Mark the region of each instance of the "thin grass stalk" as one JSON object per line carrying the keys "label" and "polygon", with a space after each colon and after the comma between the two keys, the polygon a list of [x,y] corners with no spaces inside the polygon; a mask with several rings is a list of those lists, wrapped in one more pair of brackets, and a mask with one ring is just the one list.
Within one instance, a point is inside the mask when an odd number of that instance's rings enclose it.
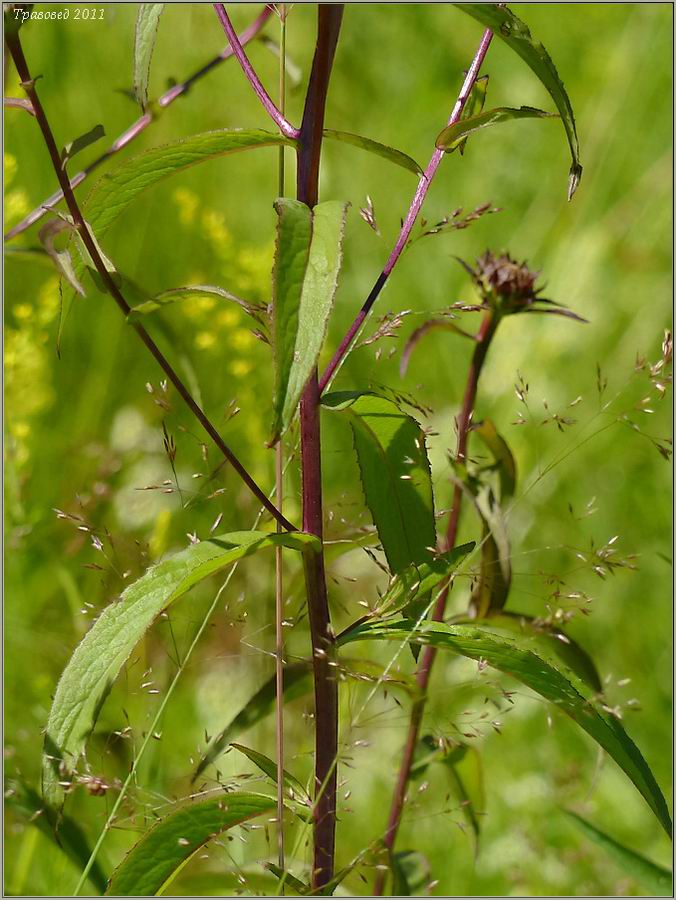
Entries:
{"label": "thin grass stalk", "polygon": [[[78,231],[108,292],[113,298],[123,314],[128,318],[131,308],[123,296],[103,261],[96,243],[92,237],[73,192],[59,153],[50,125],[40,101],[24,55],[18,32],[7,33],[5,37],[23,87],[34,108],[36,119],[41,130],[57,178],[62,190],[75,227]],[[216,445],[256,498],[285,530],[294,532],[297,528],[283,516],[262,490],[223,439],[191,394],[179,376],[141,323],[132,322],[131,325],[193,414]]]}

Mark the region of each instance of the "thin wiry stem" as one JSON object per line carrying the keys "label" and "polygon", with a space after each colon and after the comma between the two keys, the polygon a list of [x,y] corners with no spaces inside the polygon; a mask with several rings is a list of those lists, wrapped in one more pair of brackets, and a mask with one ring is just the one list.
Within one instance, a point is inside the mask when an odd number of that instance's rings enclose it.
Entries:
{"label": "thin wiry stem", "polygon": [[213,5],[230,43],[231,47],[254,91],[268,114],[278,127],[282,134],[289,138],[296,139],[300,133],[285,117],[275,104],[265,89],[247,56],[222,3],[215,3]]}
{"label": "thin wiry stem", "polygon": [[[320,380],[320,392],[324,391],[331,381],[348,353],[353,341],[363,324],[405,248],[411,232],[433,179],[444,155],[444,150],[435,149],[429,163],[420,179],[395,245],[382,271],[358,314],[345,335]],[[478,75],[493,36],[490,30],[486,29],[464,81],[447,125],[451,125],[459,120]]]}
{"label": "thin wiry stem", "polygon": [[[25,91],[32,104],[56,175],[75,226],[108,292],[113,298],[126,318],[132,309],[121,293],[101,257],[98,246],[91,234],[70,186],[50,125],[40,101],[24,55],[18,33],[7,34],[6,39],[13,60]],[[164,372],[181,397],[231,465],[257,499],[286,531],[298,530],[277,509],[253,479],[239,460],[227,445],[190,393],[185,385],[143,326],[133,321],[131,325]]]}
{"label": "thin wiry stem", "polygon": [[[418,741],[426,703],[426,693],[436,655],[436,648],[428,646],[423,649],[416,676],[420,697],[413,705],[404,749],[392,800],[385,837],[383,843],[391,854],[395,843],[405,804],[411,769]],[[485,315],[475,339],[476,344],[469,367],[462,407],[457,422],[458,437],[456,458],[460,462],[465,462],[469,432],[476,399],[479,378],[499,320],[490,310]],[[454,548],[456,543],[463,492],[460,486],[456,484],[445,538],[442,549],[448,551]],[[443,621],[450,583],[443,587],[437,598],[431,617],[433,621]],[[382,895],[387,874],[387,870],[379,870],[374,887],[374,896]]]}
{"label": "thin wiry stem", "polygon": [[[70,179],[70,185],[73,190],[81,184],[89,175],[130,143],[159,117],[151,109],[129,126],[111,145],[108,149],[83,170]],[[168,107],[178,98],[185,95],[192,86],[221,63],[235,55],[230,45],[222,51],[183,82],[168,89],[156,102],[157,107],[162,110]],[[41,203],[3,236],[6,241],[10,240],[23,232],[37,222],[63,199],[63,191],[59,190]],[[239,42],[243,46],[256,37],[272,13],[272,7],[266,6],[256,19],[239,35]],[[10,59],[7,53],[6,60]]]}

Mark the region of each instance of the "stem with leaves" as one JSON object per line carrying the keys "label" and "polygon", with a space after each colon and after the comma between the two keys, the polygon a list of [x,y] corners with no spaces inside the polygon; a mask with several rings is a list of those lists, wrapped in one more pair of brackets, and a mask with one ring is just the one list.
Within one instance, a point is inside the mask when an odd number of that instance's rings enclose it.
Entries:
{"label": "stem with leaves", "polygon": [[[313,889],[319,889],[332,879],[334,867],[338,736],[338,687],[332,662],[335,654],[335,637],[331,628],[323,552],[304,554],[305,576],[312,645],[315,694],[315,772]],[[223,4],[213,5],[246,76],[264,108],[283,134],[297,140],[297,199],[311,208],[319,202],[319,170],[328,87],[344,9],[342,4],[319,4],[318,9],[318,34],[300,130],[294,127],[272,101],[240,44]],[[300,405],[303,529],[323,540],[320,423],[320,392],[316,368],[304,389]]]}
{"label": "stem with leaves", "polygon": [[[20,40],[18,31],[7,31],[6,39],[9,50],[25,91],[31,103],[49,153],[52,164],[74,224],[108,292],[126,317],[131,313],[131,308],[121,293],[102,259],[96,242],[90,232],[74,195],[49,123],[35,88],[35,82],[30,73]],[[297,530],[279,511],[262,490],[222,438],[190,393],[181,379],[143,326],[135,321],[131,325],[193,414],[216,445],[256,498],[286,531]]]}
{"label": "stem with leaves", "polygon": [[[415,701],[412,708],[408,731],[390,810],[384,844],[390,854],[393,849],[401,820],[406,799],[406,794],[426,703],[426,694],[437,650],[431,645],[423,648],[415,680],[420,690],[420,698]],[[499,322],[499,317],[492,309],[485,313],[478,331],[474,338],[476,344],[469,366],[462,407],[457,420],[457,445],[456,462],[464,464],[467,458],[467,444],[472,421],[480,375],[491,343]],[[461,485],[457,481],[454,486],[453,499],[442,552],[452,551],[456,544],[463,493]],[[443,621],[450,584],[447,583],[437,600],[431,617],[433,621]],[[382,895],[387,874],[386,870],[379,870],[374,887],[374,896]]]}
{"label": "stem with leaves", "polygon": [[[93,172],[134,140],[149,126],[158,119],[159,112],[170,106],[176,99],[187,94],[191,87],[220,64],[235,55],[232,46],[227,47],[184,81],[171,87],[159,97],[155,104],[132,124],[113,142],[109,148],[84,169],[68,180],[73,191]],[[60,189],[42,202],[3,236],[5,241],[11,240],[39,221],[64,198],[64,191]],[[272,8],[268,4],[239,37],[239,41],[243,47],[258,35],[272,13]]]}
{"label": "stem with leaves", "polygon": [[[432,182],[444,155],[444,150],[436,149],[420,179],[394,247],[384,267],[362,307],[341,342],[320,380],[320,393],[325,390],[342,364],[349,351],[352,344],[405,248],[412,230]],[[488,28],[484,33],[468,71],[447,125],[455,124],[460,118],[480,71],[482,64],[494,34]]]}
{"label": "stem with leaves", "polygon": [[[333,878],[335,844],[338,735],[338,687],[332,662],[335,654],[335,640],[330,622],[323,554],[306,554],[306,576],[312,644],[315,687],[315,780],[313,889],[320,888]],[[297,171],[297,199],[312,207],[318,202],[319,186],[319,169],[327,92],[343,14],[343,4],[319,5],[317,41],[298,140]],[[302,395],[300,412],[303,509],[303,528],[321,539],[323,534],[320,428],[320,393],[316,368]]]}

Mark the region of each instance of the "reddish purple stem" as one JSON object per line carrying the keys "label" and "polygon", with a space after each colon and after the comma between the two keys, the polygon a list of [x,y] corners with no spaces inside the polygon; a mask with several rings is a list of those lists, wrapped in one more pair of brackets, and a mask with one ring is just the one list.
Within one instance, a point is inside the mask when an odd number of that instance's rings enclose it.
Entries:
{"label": "reddish purple stem", "polygon": [[[93,171],[132,141],[149,126],[155,118],[152,112],[148,112],[135,121],[105,152],[82,171],[71,178],[70,187],[74,190]],[[187,93],[191,86],[219,64],[235,55],[233,48],[229,45],[200,69],[183,82],[168,89],[157,101],[157,106],[162,109],[166,108],[181,96]],[[5,234],[4,239],[10,240],[29,228],[40,219],[63,199],[63,192],[59,190],[45,200],[19,223]],[[272,13],[271,6],[266,6],[256,19],[244,30],[238,40],[241,47],[251,41],[259,32]]]}
{"label": "reddish purple stem", "polygon": [[[337,371],[364,322],[404,249],[433,179],[444,155],[444,150],[435,149],[428,165],[420,178],[416,191],[402,226],[396,243],[383,269],[361,309],[340,344],[331,361],[320,379],[320,392],[323,392]],[[482,64],[491,42],[493,34],[490,30],[486,30],[469,69],[447,124],[453,125],[459,120],[479,73]]]}
{"label": "reddish purple stem", "polygon": [[254,91],[267,112],[284,136],[295,139],[300,135],[300,130],[289,123],[268,94],[251,64],[235,31],[222,3],[215,3],[213,5],[230,43],[231,47]]}

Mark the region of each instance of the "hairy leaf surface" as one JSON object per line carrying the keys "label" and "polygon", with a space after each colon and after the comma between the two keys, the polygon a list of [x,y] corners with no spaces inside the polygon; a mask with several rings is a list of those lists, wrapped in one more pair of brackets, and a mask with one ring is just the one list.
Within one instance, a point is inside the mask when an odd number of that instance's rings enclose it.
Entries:
{"label": "hairy leaf surface", "polygon": [[63,780],[73,768],[95,723],[101,706],[116,677],[138,642],[160,613],[204,578],[265,547],[280,545],[301,551],[317,545],[317,539],[307,534],[272,534],[252,531],[230,533],[195,544],[151,568],[123,592],[120,598],[105,609],[74,652],[57,686],[47,725],[43,763],[43,792],[46,800],[53,808],[61,805],[64,798]]}
{"label": "hairy leaf surface", "polygon": [[363,624],[341,637],[340,644],[367,639],[410,640],[448,650],[483,662],[512,676],[552,703],[575,721],[613,758],[638,789],[667,833],[671,835],[671,822],[666,802],[647,763],[616,717],[601,700],[594,696],[585,683],[570,670],[546,660],[530,649],[525,649],[516,641],[498,637],[482,627],[472,627],[433,622],[424,623],[416,629],[416,623],[407,619],[393,624]]}
{"label": "hairy leaf surface", "polygon": [[572,199],[581,177],[582,171],[579,156],[579,146],[573,109],[568,95],[549,54],[542,43],[533,38],[527,25],[504,5],[491,3],[455,3],[456,7],[471,16],[485,27],[490,29],[526,62],[550,94],[558,109],[564,126],[571,153],[572,163],[569,176],[568,199]]}
{"label": "hairy leaf surface", "polygon": [[370,393],[336,392],[322,396],[324,408],[344,411],[351,424],[365,498],[377,529],[392,574],[402,573],[408,566],[431,562],[436,541],[436,535],[431,474],[424,434],[418,422],[404,412],[391,400]]}
{"label": "hairy leaf surface", "polygon": [[299,201],[280,197],[275,203],[278,219],[276,255],[273,276],[273,318],[275,373],[275,386],[272,433],[270,444],[274,444],[290,425],[306,384],[316,365],[326,332],[337,284],[342,258],[342,246],[347,204],[337,201],[320,203],[312,209]]}

